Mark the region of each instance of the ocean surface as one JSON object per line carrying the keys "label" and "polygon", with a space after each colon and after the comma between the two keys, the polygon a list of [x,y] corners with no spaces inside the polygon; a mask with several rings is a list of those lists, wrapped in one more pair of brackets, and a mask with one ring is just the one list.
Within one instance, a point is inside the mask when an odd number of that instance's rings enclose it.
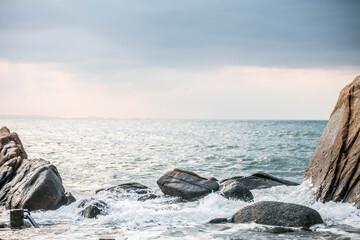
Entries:
{"label": "ocean surface", "polygon": [[[33,211],[32,216],[40,225],[40,229],[29,228],[21,230],[0,229],[0,239],[98,239],[102,238],[123,239],[360,239],[360,211],[350,204],[329,202],[325,204],[315,201],[310,183],[303,181],[304,173],[322,132],[326,125],[327,121],[255,121],[233,120],[151,120],[75,119],[0,119],[0,127],[6,125],[11,131],[18,132],[29,158],[42,158],[48,160],[58,168],[66,190],[71,192],[78,200],[74,203],[54,211]],[[285,187],[281,186],[268,189],[252,191],[255,201],[271,200],[302,204],[316,209],[321,215],[325,223],[312,227],[312,232],[301,231],[279,234],[264,233],[260,231],[264,226],[252,223],[246,224],[207,224],[210,219],[221,217],[230,218],[236,211],[250,204],[241,201],[227,200],[215,192],[196,202],[185,202],[173,197],[164,197],[141,202],[131,195],[117,198],[108,194],[100,194],[95,197],[109,203],[109,214],[95,219],[85,219],[80,216],[77,206],[82,199],[94,196],[95,190],[128,182],[138,182],[148,186],[161,194],[156,182],[159,177],[172,168],[180,168],[193,171],[204,177],[215,177],[219,179],[235,176],[245,176],[258,172],[264,172],[280,178],[297,182],[302,184],[294,187]],[[0,213],[0,222],[9,221],[9,212],[1,208]]]}

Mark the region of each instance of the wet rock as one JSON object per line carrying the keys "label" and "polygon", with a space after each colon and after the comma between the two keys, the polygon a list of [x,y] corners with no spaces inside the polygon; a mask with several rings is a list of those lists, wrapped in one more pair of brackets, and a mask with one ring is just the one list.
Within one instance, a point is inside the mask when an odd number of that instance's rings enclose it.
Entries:
{"label": "wet rock", "polygon": [[280,226],[291,227],[309,227],[315,224],[323,223],[322,219],[318,212],[308,207],[296,204],[270,201],[262,201],[243,208],[234,214],[232,218],[232,222],[237,223],[241,223],[254,222],[259,224]]}
{"label": "wet rock", "polygon": [[100,189],[95,192],[98,193],[104,191],[110,192],[119,195],[135,194],[138,195],[138,200],[141,201],[145,201],[151,199],[157,198],[158,197],[153,190],[146,186],[139,183],[133,182],[131,183],[127,183],[118,185],[113,187]]}
{"label": "wet rock", "polygon": [[86,200],[82,201],[79,205],[80,208],[84,208],[85,209],[80,212],[81,216],[82,216],[86,218],[97,218],[99,214],[100,215],[106,215],[107,213],[108,206],[104,201],[91,199],[90,200]]}
{"label": "wet rock", "polygon": [[65,204],[69,203],[74,200],[69,195],[65,195],[65,192],[60,175],[55,166],[51,164],[47,161],[42,159],[37,159],[29,160],[20,140],[16,133],[10,133],[9,129],[3,126],[0,130],[0,205],[5,205],[6,208],[24,208],[30,210],[45,209],[43,210],[55,209]]}
{"label": "wet rock", "polygon": [[353,81],[342,90],[339,97],[336,105],[332,113],[325,129],[319,140],[317,147],[310,161],[305,174],[305,180],[310,179],[313,185],[317,190],[316,195],[323,202],[329,201],[354,203],[359,209],[360,207],[360,138],[360,76],[357,76]]}
{"label": "wet rock", "polygon": [[226,218],[216,218],[209,221],[210,224],[214,224],[227,223],[228,221],[228,219]]}
{"label": "wet rock", "polygon": [[60,203],[62,205],[68,205],[76,201],[75,197],[69,192],[65,192],[65,194],[64,194]]}
{"label": "wet rock", "polygon": [[286,233],[291,232],[295,232],[295,230],[291,228],[281,227],[272,227],[268,228],[263,228],[259,231],[264,232],[276,234]]}
{"label": "wet rock", "polygon": [[180,169],[175,169],[166,173],[162,177],[158,179],[157,183],[163,193],[172,196],[180,197],[187,200],[194,200],[198,199],[218,190],[219,186],[217,182],[201,177],[193,172]]}
{"label": "wet rock", "polygon": [[230,181],[231,182],[236,182],[242,184],[242,186],[250,190],[257,189],[261,189],[270,188],[276,186],[284,185],[289,186],[296,186],[300,184],[297,184],[297,183],[277,178],[268,174],[259,172],[261,173],[256,173],[250,176],[245,177],[243,176],[238,176],[224,179],[220,181],[221,184],[225,184]]}
{"label": "wet rock", "polygon": [[249,202],[253,201],[253,196],[249,189],[245,188],[242,184],[236,181],[227,181],[220,185],[220,187],[221,195],[228,199],[243,200],[241,201]]}

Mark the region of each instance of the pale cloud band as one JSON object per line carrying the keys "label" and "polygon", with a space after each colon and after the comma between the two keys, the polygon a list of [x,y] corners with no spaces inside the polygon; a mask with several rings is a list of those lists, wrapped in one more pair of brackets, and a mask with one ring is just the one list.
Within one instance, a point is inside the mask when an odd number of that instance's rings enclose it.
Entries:
{"label": "pale cloud band", "polygon": [[[353,68],[324,69],[276,68],[249,66],[228,66],[211,69],[153,68],[121,69],[104,74],[98,75],[85,72],[64,71],[64,66],[60,64],[38,63],[15,63],[4,60],[0,62],[0,78],[8,81],[0,81],[1,108],[3,113],[10,115],[39,115],[55,117],[103,117],[126,118],[151,118],[250,119],[327,119],[338,96],[339,91],[358,74],[357,69]],[[103,78],[117,79],[115,81],[107,81]]]}

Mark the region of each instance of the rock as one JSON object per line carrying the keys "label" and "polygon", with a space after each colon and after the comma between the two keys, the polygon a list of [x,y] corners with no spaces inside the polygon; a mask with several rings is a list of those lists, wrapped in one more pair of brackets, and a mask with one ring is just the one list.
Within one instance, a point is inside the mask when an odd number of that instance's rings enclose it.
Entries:
{"label": "rock", "polygon": [[91,199],[89,200],[85,200],[80,203],[78,207],[84,207],[84,211],[83,209],[80,213],[83,217],[88,218],[97,218],[98,215],[106,215],[107,213],[108,206],[105,202],[100,200]]}
{"label": "rock", "polygon": [[214,224],[227,223],[228,221],[228,219],[226,218],[216,218],[209,221],[210,224]]}
{"label": "rock", "polygon": [[237,223],[241,223],[254,222],[259,224],[280,226],[291,227],[309,227],[315,224],[323,223],[322,219],[318,212],[308,207],[296,204],[270,201],[262,201],[243,208],[234,214],[232,218],[232,222]]}
{"label": "rock", "polygon": [[61,205],[68,205],[76,201],[75,197],[69,192],[65,192],[60,202]]}
{"label": "rock", "polygon": [[22,163],[15,173],[14,178],[3,187],[0,192],[0,203],[5,204],[6,208],[22,208],[30,210],[30,211],[38,209],[56,209],[61,206],[61,202],[65,196],[65,191],[63,187],[61,178],[55,166],[50,164],[49,162],[42,159],[36,159],[32,160],[24,159]]}
{"label": "rock", "polygon": [[193,172],[180,169],[177,168],[172,171],[167,172],[167,173],[158,179],[157,183],[163,193],[171,196],[175,196],[180,197],[187,200],[194,200],[198,199],[218,190],[219,186],[217,182],[201,177]]}
{"label": "rock", "polygon": [[97,190],[96,193],[100,192],[105,191],[120,195],[128,195],[137,196],[139,201],[143,201],[156,198],[158,197],[153,190],[144,185],[140,184],[141,183],[131,182],[133,183],[129,183],[121,184],[117,186]]}
{"label": "rock", "polygon": [[20,139],[16,133],[10,133],[9,128],[3,127],[0,130],[0,205],[5,205],[6,208],[24,208],[30,210],[44,209],[45,210],[55,209],[65,204],[73,202],[74,198],[71,194],[65,195],[65,192],[60,175],[55,166],[51,164],[47,161],[42,159],[37,159],[29,160]]}
{"label": "rock", "polygon": [[339,98],[325,129],[320,138],[316,149],[310,161],[306,171],[304,180],[310,179],[313,185],[317,189],[316,196],[323,202],[329,201],[354,203],[360,209],[360,115],[360,76],[357,76],[354,80],[341,91]]}
{"label": "rock", "polygon": [[257,189],[261,189],[270,188],[276,186],[284,185],[289,186],[296,186],[300,184],[297,184],[297,183],[277,178],[268,174],[263,173],[259,172],[247,177],[241,176],[233,177],[221,180],[219,183],[224,184],[229,181],[234,182],[234,181],[241,184],[246,188],[250,190]]}
{"label": "rock", "polygon": [[228,199],[243,200],[241,201],[249,202],[253,201],[253,196],[249,189],[245,188],[242,184],[236,181],[225,181],[224,183],[220,185],[220,187],[221,195]]}
{"label": "rock", "polygon": [[295,232],[295,230],[291,228],[281,227],[265,227],[267,228],[263,228],[259,229],[260,232],[264,232],[276,234],[292,232]]}

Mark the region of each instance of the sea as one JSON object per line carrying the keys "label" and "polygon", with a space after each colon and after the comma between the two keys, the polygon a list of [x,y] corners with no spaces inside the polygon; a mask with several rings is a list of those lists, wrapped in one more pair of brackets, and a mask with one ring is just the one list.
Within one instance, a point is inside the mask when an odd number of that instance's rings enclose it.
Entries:
{"label": "sea", "polygon": [[[12,132],[18,132],[29,158],[43,158],[55,165],[60,173],[65,189],[73,194],[78,201],[52,211],[34,211],[30,213],[41,229],[30,228],[15,230],[0,228],[0,239],[137,239],[331,239],[360,239],[360,211],[351,204],[330,202],[324,204],[316,200],[311,182],[302,180],[308,164],[327,121],[250,120],[212,120],[104,119],[4,118],[0,120],[0,126],[7,126]],[[294,232],[277,234],[262,232],[266,226],[253,223],[239,224],[230,223],[218,224],[208,224],[210,220],[216,218],[231,218],[235,212],[252,203],[225,199],[217,193],[212,193],[197,201],[187,202],[175,197],[166,196],[146,201],[137,201],[136,196],[129,195],[116,198],[108,194],[95,194],[95,190],[130,182],[138,182],[151,188],[160,195],[162,194],[156,182],[163,174],[175,168],[179,168],[192,171],[203,177],[213,177],[220,179],[236,176],[247,176],[258,172],[262,172],[284,179],[299,183],[299,186],[280,186],[267,189],[252,191],[255,202],[267,200],[301,204],[318,210],[325,223],[311,227],[311,231],[302,231],[296,228]],[[78,204],[83,200],[91,197],[104,201],[109,205],[108,214],[94,219],[82,218]],[[9,222],[9,211],[1,207],[0,214],[0,222]]]}

